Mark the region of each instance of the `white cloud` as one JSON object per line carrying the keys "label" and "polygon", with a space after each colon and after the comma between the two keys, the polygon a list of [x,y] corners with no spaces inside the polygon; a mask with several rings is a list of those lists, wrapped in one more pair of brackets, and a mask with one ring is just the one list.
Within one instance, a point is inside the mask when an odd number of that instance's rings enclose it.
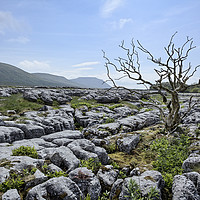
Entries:
{"label": "white cloud", "polygon": [[21,22],[14,18],[12,14],[13,13],[8,12],[0,11],[0,34],[5,34],[7,30],[8,31],[16,31],[16,32],[21,30],[22,26],[21,27]]}
{"label": "white cloud", "polygon": [[17,38],[11,38],[6,41],[11,42],[15,42],[25,44],[29,42],[30,40],[26,37],[19,37]]}
{"label": "white cloud", "polygon": [[121,6],[124,0],[106,0],[105,4],[103,5],[102,12],[102,16],[105,17],[109,17],[117,8]]}
{"label": "white cloud", "polygon": [[35,60],[31,61],[25,60],[23,61],[22,61],[19,63],[19,67],[24,70],[30,72],[46,72],[51,69],[51,68],[48,61],[39,61]]}
{"label": "white cloud", "polygon": [[119,28],[121,29],[126,25],[124,24],[131,23],[134,21],[130,18],[123,18],[125,19],[120,19],[119,22]]}
{"label": "white cloud", "polygon": [[86,62],[74,65],[71,67],[82,67],[87,66],[100,64],[100,62],[96,61],[94,62]]}

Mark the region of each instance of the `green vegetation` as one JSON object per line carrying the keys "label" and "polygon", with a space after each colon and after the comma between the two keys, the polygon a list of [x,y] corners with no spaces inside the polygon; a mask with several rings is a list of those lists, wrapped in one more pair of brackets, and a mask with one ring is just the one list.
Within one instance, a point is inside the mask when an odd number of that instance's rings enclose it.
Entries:
{"label": "green vegetation", "polygon": [[121,102],[121,104],[115,104],[107,107],[111,110],[115,110],[114,109],[119,107],[123,107],[124,106]]}
{"label": "green vegetation", "polygon": [[23,100],[22,94],[15,94],[8,97],[4,97],[5,100],[1,101],[0,104],[0,112],[5,115],[7,115],[7,110],[13,110],[17,113],[15,114],[22,114],[26,111],[35,111],[40,109],[42,107],[38,103],[30,102],[24,99]]}
{"label": "green vegetation", "polygon": [[[109,200],[109,198],[110,192],[106,191],[104,192],[103,192],[102,196],[100,196],[99,195],[98,200]],[[86,197],[85,196],[84,200],[91,200],[91,198],[89,194],[89,192]],[[80,197],[80,199],[81,199],[81,198]]]}
{"label": "green vegetation", "polygon": [[60,104],[55,100],[54,99],[52,105],[54,109],[59,109],[60,108]]}
{"label": "green vegetation", "polygon": [[126,173],[121,170],[120,170],[118,175],[118,179],[125,179],[127,177]]}
{"label": "green vegetation", "polygon": [[150,148],[150,144],[155,140],[158,134],[158,130],[159,131],[164,127],[160,127],[157,125],[158,126],[154,126],[146,128],[141,131],[133,132],[133,134],[140,134],[140,141],[137,146],[137,148],[133,150],[131,154],[123,153],[125,152],[119,152],[117,148],[114,148],[116,143],[115,141],[112,141],[110,145],[106,148],[110,149],[109,156],[112,160],[116,162],[120,167],[121,168],[128,166],[133,167],[131,168],[139,167],[142,173],[146,169],[152,170],[153,169],[152,162],[155,158],[154,152],[152,152]]}
{"label": "green vegetation", "polygon": [[12,150],[13,156],[28,156],[34,158],[38,158],[38,154],[35,148],[33,147],[28,147],[30,146],[24,147],[26,146],[19,146],[21,147]]}
{"label": "green vegetation", "polygon": [[21,176],[17,175],[13,173],[14,174],[10,174],[10,178],[9,178],[2,183],[0,185],[0,191],[2,192],[6,192],[7,190],[14,189],[21,189],[24,184],[24,181]]}
{"label": "green vegetation", "polygon": [[42,166],[41,171],[49,178],[59,177],[62,176],[67,177],[68,175],[66,172],[62,171],[57,171],[51,172],[53,171],[48,170],[48,166],[46,163]]}
{"label": "green vegetation", "polygon": [[81,167],[88,167],[86,168],[91,169],[94,173],[98,173],[97,172],[102,165],[97,158],[90,158],[87,160],[81,160],[80,168]]}
{"label": "green vegetation", "polygon": [[195,131],[196,137],[199,137],[200,135],[200,127],[198,127]]}
{"label": "green vegetation", "polygon": [[112,123],[116,120],[112,118],[106,118],[105,123],[105,124]]}
{"label": "green vegetation", "polygon": [[48,178],[60,177],[61,176],[67,177],[69,175],[63,171],[59,171],[51,172],[50,171],[46,174],[44,175],[47,175]]}
{"label": "green vegetation", "polygon": [[70,103],[72,108],[76,109],[76,108],[78,109],[84,107],[82,106],[87,106],[88,110],[89,109],[97,107],[102,106],[109,108],[110,110],[114,110],[116,108],[126,106],[132,109],[137,109],[137,110],[139,109],[138,106],[134,106],[136,105],[129,103],[131,102],[121,101],[120,103],[114,104],[116,103],[105,104],[101,104],[96,102],[96,100],[88,100],[80,99],[80,97],[73,97],[72,101]]}
{"label": "green vegetation", "polygon": [[[160,125],[149,127],[137,132],[141,137],[139,144],[138,143],[137,148],[132,151],[130,155],[123,152],[120,152],[116,149],[110,152],[109,151],[109,156],[119,167],[120,170],[124,167],[129,166],[132,168],[139,167],[141,173],[147,170],[155,170],[160,171],[165,181],[165,187],[163,193],[164,194],[163,199],[171,199],[171,189],[172,185],[173,177],[178,174],[182,174],[183,170],[182,169],[182,164],[184,160],[188,158],[189,152],[192,150],[198,150],[199,148],[198,144],[189,148],[191,138],[187,136],[187,134],[185,130],[180,133],[176,136],[167,137],[164,131],[164,127]],[[193,142],[195,142],[195,138],[193,138]]]}
{"label": "green vegetation", "polygon": [[106,152],[110,154],[111,153],[113,153],[117,151],[117,146],[115,142],[111,142],[110,144],[104,144],[103,147],[104,148],[106,149]]}
{"label": "green vegetation", "polygon": [[98,104],[93,100],[89,100],[87,101],[82,99],[78,99],[81,97],[73,97],[72,101],[71,102],[71,107],[75,109],[78,109],[84,107],[82,106],[87,106],[89,110],[90,109],[91,109],[93,104],[97,105],[95,104]]}
{"label": "green vegetation", "polygon": [[27,178],[30,176],[32,176],[36,171],[38,169],[33,167],[29,169],[24,169],[20,172],[17,172],[17,173],[13,170],[10,171],[10,175],[9,178],[7,178],[4,182],[0,184],[0,192],[6,192],[8,190],[12,189],[16,189],[22,191]]}
{"label": "green vegetation", "polygon": [[158,192],[155,188],[151,188],[149,193],[148,193],[147,197],[142,197],[140,189],[138,185],[135,181],[135,180],[130,179],[129,184],[128,182],[128,187],[126,188],[128,193],[130,194],[124,197],[127,197],[131,199],[129,200],[152,200],[159,199],[159,195],[160,196]]}
{"label": "green vegetation", "polygon": [[157,170],[162,173],[163,177],[164,177],[166,189],[170,192],[172,187],[173,177],[178,174],[182,174],[183,171],[182,166],[183,161],[189,156],[189,144],[190,144],[188,136],[182,134],[180,137],[174,137],[169,139],[164,137],[159,139],[157,139],[152,143],[151,148],[151,149],[156,155],[155,161],[153,162],[153,166],[155,170]]}

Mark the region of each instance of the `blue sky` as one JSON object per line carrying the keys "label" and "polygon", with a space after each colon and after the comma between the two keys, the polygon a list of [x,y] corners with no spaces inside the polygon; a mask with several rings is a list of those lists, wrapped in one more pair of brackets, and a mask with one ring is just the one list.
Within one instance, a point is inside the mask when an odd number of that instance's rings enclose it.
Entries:
{"label": "blue sky", "polygon": [[[171,35],[178,31],[174,41],[178,44],[185,42],[186,36],[194,37],[194,44],[198,47],[191,52],[190,60],[193,66],[200,64],[200,0],[103,0],[0,0],[0,61],[14,65],[29,72],[46,72],[64,76],[69,79],[84,76],[95,76],[99,78],[106,79],[106,70],[104,66],[104,61],[101,50],[104,50],[109,58],[113,59],[123,55],[123,53],[118,46],[123,39],[128,47],[132,38],[138,40],[157,57],[164,57],[164,48],[168,43]],[[152,81],[156,78],[153,70],[154,65],[146,61],[146,56],[141,55],[141,68],[146,78]],[[119,83],[127,86],[132,86],[136,85],[127,79]],[[200,76],[200,69],[191,81],[194,82],[198,80]]]}

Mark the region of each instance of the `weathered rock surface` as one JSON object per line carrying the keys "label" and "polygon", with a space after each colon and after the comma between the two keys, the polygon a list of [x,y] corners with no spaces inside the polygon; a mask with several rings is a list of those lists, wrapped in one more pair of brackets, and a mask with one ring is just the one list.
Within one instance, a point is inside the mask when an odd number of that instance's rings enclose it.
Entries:
{"label": "weathered rock surface", "polygon": [[97,102],[100,103],[118,103],[120,99],[118,96],[98,96],[100,97],[96,97]]}
{"label": "weathered rock surface", "polygon": [[134,149],[136,148],[137,144],[138,144],[140,139],[140,135],[127,134],[123,136],[124,137],[118,139],[117,142],[118,147],[120,151],[127,153],[129,153]]}
{"label": "weathered rock surface", "polygon": [[106,165],[102,170],[102,168],[98,171],[97,176],[102,184],[104,188],[105,189],[110,190],[113,184],[117,179],[117,178],[119,171],[112,168],[114,167],[111,165]]}
{"label": "weathered rock surface", "polygon": [[24,139],[24,134],[22,130],[18,128],[12,127],[8,127],[0,126],[0,143],[11,143],[17,140],[21,140]]}
{"label": "weathered rock surface", "polygon": [[5,193],[2,195],[2,200],[21,200],[20,196],[17,190],[18,189],[11,189],[9,190]]}
{"label": "weathered rock surface", "polygon": [[86,139],[78,139],[70,143],[67,147],[80,159],[84,160],[88,160],[90,158],[98,159],[104,163],[106,164],[106,161],[108,161],[108,156],[106,152],[102,148],[98,147],[98,148],[90,141]]}
{"label": "weathered rock surface", "polygon": [[78,186],[84,195],[85,197],[89,193],[91,200],[97,200],[100,195],[101,191],[101,187],[100,182],[98,179],[90,169],[89,171],[86,167],[82,167],[74,170],[69,173],[69,178],[75,182]]}
{"label": "weathered rock surface", "polygon": [[160,121],[159,114],[157,111],[150,111],[148,112],[140,113],[134,116],[132,116],[118,120],[118,121],[125,129],[126,131],[126,127],[129,127],[129,131],[133,131],[144,128],[145,127],[152,125]]}
{"label": "weathered rock surface", "polygon": [[9,170],[3,167],[0,167],[0,184],[4,182],[5,181],[8,176],[9,178]]}
{"label": "weathered rock surface", "polygon": [[25,191],[26,190],[29,188],[31,188],[44,182],[48,180],[48,177],[41,172],[39,171],[41,170],[36,170],[36,171],[32,176],[30,175],[25,179],[29,179],[26,181]]}
{"label": "weathered rock surface", "polygon": [[83,197],[83,195],[81,191],[75,182],[70,179],[66,177],[60,176],[62,177],[54,178],[53,178],[47,181],[32,188],[28,193],[26,197],[26,200],[43,200],[47,199],[52,200],[58,199],[71,200],[80,200],[80,197]]}
{"label": "weathered rock surface", "polygon": [[112,186],[110,193],[110,194],[109,198],[112,199],[118,199],[118,198],[120,194],[122,189],[123,183],[124,180],[122,179],[117,179]]}
{"label": "weathered rock surface", "polygon": [[196,189],[195,185],[190,179],[183,175],[176,175],[173,180],[173,185],[172,190],[173,198],[171,199],[176,200],[189,200],[187,199],[195,200],[199,200],[200,198],[199,193],[198,195],[197,187]]}
{"label": "weathered rock surface", "polygon": [[199,171],[200,169],[200,155],[198,154],[192,154],[183,162],[182,167],[185,173],[186,172]]}
{"label": "weathered rock surface", "polygon": [[161,191],[164,186],[164,181],[162,176],[160,172],[156,171],[146,171],[139,176],[134,176],[130,178],[125,178],[123,185],[122,190],[119,196],[119,199],[122,200],[126,200],[129,198],[125,197],[129,195],[127,189],[129,183],[131,179],[134,180],[139,187],[141,192],[142,196],[146,196],[150,191],[150,190],[152,187],[156,189],[156,191],[160,194],[160,198],[158,199],[161,199]]}
{"label": "weathered rock surface", "polygon": [[83,134],[79,131],[74,131],[67,130],[63,131],[47,135],[40,137],[46,141],[51,142],[54,140],[61,139],[79,139],[83,138]]}
{"label": "weathered rock surface", "polygon": [[77,158],[69,148],[62,146],[64,147],[60,147],[56,149],[55,150],[50,157],[50,161],[59,167],[64,169],[68,172],[78,167],[80,163],[80,162]]}
{"label": "weathered rock surface", "polygon": [[[100,195],[107,190],[110,190],[110,199],[116,198],[122,200],[128,199],[126,189],[131,178],[139,185],[142,195],[145,197],[153,186],[160,195],[159,199],[161,199],[161,191],[164,186],[164,181],[160,173],[156,171],[146,171],[140,175],[140,169],[127,167],[120,169],[130,177],[123,179],[119,179],[119,171],[108,165],[110,159],[105,149],[101,147],[114,143],[117,145],[117,149],[127,154],[131,154],[132,150],[137,147],[137,145],[140,140],[140,135],[129,133],[150,126],[160,122],[158,111],[154,110],[138,109],[141,105],[136,101],[142,98],[142,95],[132,95],[127,91],[121,90],[79,89],[52,89],[36,88],[8,89],[0,89],[0,96],[8,96],[18,92],[22,92],[25,99],[32,101],[46,103],[37,111],[24,112],[18,116],[16,110],[8,110],[7,115],[12,115],[14,121],[9,121],[11,118],[0,113],[0,183],[4,182],[10,175],[9,172],[15,170],[20,173],[25,169],[37,168],[35,173],[25,178],[25,188],[28,192],[26,199],[51,200],[62,199],[71,200],[83,198],[89,193],[92,200],[97,200]],[[180,176],[175,176],[173,186],[173,200],[184,199],[199,199],[200,191],[200,176],[198,172],[200,168],[200,160],[198,154],[192,154],[183,163],[184,174]],[[39,159],[31,158],[27,156],[12,156],[12,150],[21,146],[28,146],[35,147],[39,155]],[[75,109],[65,102],[71,101],[74,96],[87,100],[96,100],[106,105],[95,106],[85,105]],[[85,167],[80,167],[80,160],[87,160],[90,158],[94,158],[104,164],[97,173],[90,170]],[[193,132],[196,130],[199,119],[200,108],[197,106],[192,109],[190,114],[184,121],[187,125],[194,126]],[[22,197],[21,191],[14,190],[10,190],[3,194],[2,198],[7,199],[20,199],[19,192]],[[45,169],[52,173],[61,171],[69,173],[69,178],[64,177],[50,178],[45,175]],[[118,103],[120,100],[129,100],[128,104],[132,104],[134,109],[127,107],[124,103],[115,105],[110,103]],[[188,106],[188,101],[183,99],[184,107]],[[60,104],[59,108],[54,108]],[[185,108],[181,108],[182,113]],[[82,131],[77,131],[78,127]]]}

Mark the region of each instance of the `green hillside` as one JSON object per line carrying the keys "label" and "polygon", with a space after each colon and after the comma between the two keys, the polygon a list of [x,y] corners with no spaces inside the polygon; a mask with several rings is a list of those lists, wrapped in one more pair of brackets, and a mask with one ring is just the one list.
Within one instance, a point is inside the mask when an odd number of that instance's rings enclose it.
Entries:
{"label": "green hillside", "polygon": [[[77,85],[72,83],[63,77],[61,78],[66,80],[64,81],[60,81],[61,77],[60,77],[53,75],[48,75],[47,77],[47,74],[43,76],[39,74],[33,74],[26,72],[22,70],[17,67],[8,64],[2,63],[0,63],[0,85],[5,86],[3,85],[10,86],[47,86],[70,87],[77,87]],[[57,77],[57,81],[56,79]]]}
{"label": "green hillside", "polygon": [[76,87],[84,87],[80,84],[76,83],[74,83],[71,81],[62,76],[59,76],[46,73],[33,73],[33,75],[34,75],[38,78],[39,78],[43,80],[50,81],[58,86]]}
{"label": "green hillside", "polygon": [[29,73],[17,67],[4,63],[0,63],[0,86],[36,86],[57,87],[69,87],[90,88],[110,88],[109,84],[104,83],[103,85],[103,80],[98,79],[94,77],[82,77],[75,79],[69,80],[64,77],[45,73]]}

